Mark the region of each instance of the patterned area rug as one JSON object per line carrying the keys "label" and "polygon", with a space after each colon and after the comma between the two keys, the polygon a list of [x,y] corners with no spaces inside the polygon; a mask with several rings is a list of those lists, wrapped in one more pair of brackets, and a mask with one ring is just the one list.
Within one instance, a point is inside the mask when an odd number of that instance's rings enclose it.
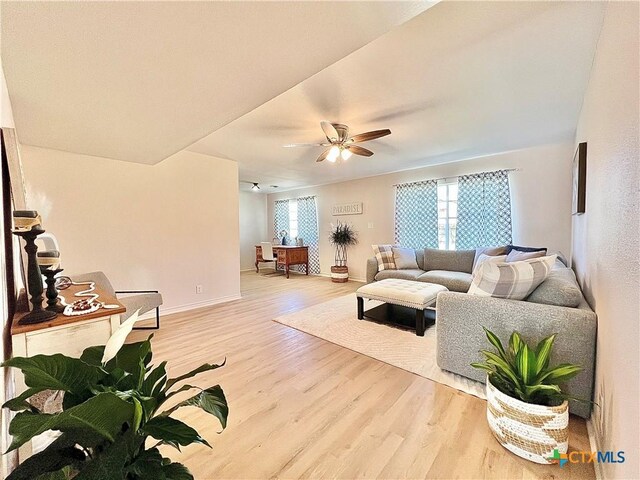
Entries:
{"label": "patterned area rug", "polygon": [[[429,325],[424,337],[417,337],[414,331],[406,330],[366,320],[357,320],[356,294],[350,294],[342,297],[276,318],[275,321],[402,369],[483,399],[485,395],[484,385],[461,376],[441,370],[436,364],[436,325]],[[375,307],[381,302],[365,301],[365,310]]]}

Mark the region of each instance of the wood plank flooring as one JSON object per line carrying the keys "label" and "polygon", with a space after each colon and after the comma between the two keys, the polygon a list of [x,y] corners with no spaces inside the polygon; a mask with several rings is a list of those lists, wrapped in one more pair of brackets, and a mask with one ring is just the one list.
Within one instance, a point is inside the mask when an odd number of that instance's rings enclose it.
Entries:
{"label": "wood plank flooring", "polygon": [[[189,383],[206,387],[221,383],[229,402],[230,412],[227,430],[218,435],[220,427],[214,418],[194,408],[183,408],[174,415],[192,425],[213,445],[213,449],[198,445],[184,448],[182,452],[163,446],[164,454],[187,465],[198,480],[221,479],[321,478],[447,479],[454,478],[517,479],[552,478],[585,479],[594,478],[593,466],[573,464],[561,468],[557,465],[541,466],[520,459],[498,445],[487,426],[484,401],[272,321],[277,316],[353,292],[360,283],[335,284],[322,277],[292,275],[290,279],[253,273],[242,273],[242,300],[161,318],[163,328],[154,335],[154,363],[167,359],[171,376],[183,373],[206,362],[218,362],[227,357],[227,366],[201,375]],[[571,417],[570,449],[589,450],[585,421]],[[131,340],[143,339],[149,332],[135,331]]]}

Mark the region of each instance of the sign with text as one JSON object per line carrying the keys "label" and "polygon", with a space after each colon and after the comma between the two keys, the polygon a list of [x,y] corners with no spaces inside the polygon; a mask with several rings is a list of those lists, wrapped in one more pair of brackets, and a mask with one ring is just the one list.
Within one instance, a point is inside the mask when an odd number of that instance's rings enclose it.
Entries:
{"label": "sign with text", "polygon": [[332,216],[347,215],[359,215],[363,213],[363,202],[354,202],[350,203],[334,205],[332,209]]}

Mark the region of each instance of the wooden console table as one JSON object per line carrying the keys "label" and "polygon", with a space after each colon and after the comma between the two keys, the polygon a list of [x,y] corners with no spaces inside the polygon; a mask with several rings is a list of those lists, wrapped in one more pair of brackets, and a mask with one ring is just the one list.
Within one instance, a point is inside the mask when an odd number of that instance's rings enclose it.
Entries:
{"label": "wooden console table", "polygon": [[289,278],[289,274],[290,266],[295,265],[305,265],[306,276],[309,274],[308,246],[294,246],[276,245],[272,246],[276,259],[264,259],[262,256],[262,249],[260,245],[256,245],[256,264],[255,262],[256,272],[259,272],[259,262],[265,262],[276,261],[276,268],[281,267],[285,269],[286,278]]}
{"label": "wooden console table", "polygon": [[[98,300],[109,305],[117,305],[117,308],[107,309],[102,308],[89,314],[78,316],[64,316],[60,314],[51,321],[30,325],[19,325],[18,321],[29,312],[18,312],[14,315],[11,330],[13,353],[13,357],[31,357],[38,354],[50,355],[58,353],[78,358],[86,347],[97,345],[104,345],[110,337],[120,325],[120,314],[125,313],[126,309],[114,297],[96,287],[95,293],[99,295]],[[23,462],[28,457],[44,448],[52,441],[53,437],[44,435],[33,439],[18,449],[19,462]],[[27,387],[24,382],[24,375],[19,371],[15,369],[15,396],[20,395]],[[86,285],[80,286],[73,285],[61,293],[70,304],[74,299],[73,294],[86,289]]]}

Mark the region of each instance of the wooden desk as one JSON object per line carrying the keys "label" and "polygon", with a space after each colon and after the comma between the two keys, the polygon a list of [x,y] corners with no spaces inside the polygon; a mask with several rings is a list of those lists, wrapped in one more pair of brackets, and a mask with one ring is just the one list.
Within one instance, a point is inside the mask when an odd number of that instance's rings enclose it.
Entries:
{"label": "wooden desk", "polygon": [[275,255],[275,259],[264,259],[262,256],[262,249],[260,245],[256,245],[256,264],[255,262],[256,272],[259,272],[259,263],[276,261],[276,269],[279,267],[283,267],[287,278],[289,278],[289,274],[290,266],[295,265],[305,265],[306,276],[309,274],[308,246],[293,246],[275,245],[272,247]]}
{"label": "wooden desk", "polygon": [[[50,355],[60,353],[73,357],[79,357],[85,348],[96,345],[104,345],[110,337],[120,325],[120,315],[126,311],[125,307],[120,304],[118,300],[100,289],[93,291],[99,295],[98,301],[111,305],[118,305],[118,308],[108,309],[101,308],[94,312],[79,316],[65,316],[61,314],[51,321],[32,325],[18,325],[18,321],[29,312],[18,312],[14,315],[11,330],[13,353],[13,357],[31,357],[38,354]],[[54,439],[50,436],[44,435],[36,438],[21,447],[18,452],[20,463],[33,454],[42,450]],[[76,299],[73,294],[86,289],[86,285],[81,286],[73,286],[59,292],[69,304]],[[15,370],[15,396],[20,395],[26,388],[23,374]]]}

